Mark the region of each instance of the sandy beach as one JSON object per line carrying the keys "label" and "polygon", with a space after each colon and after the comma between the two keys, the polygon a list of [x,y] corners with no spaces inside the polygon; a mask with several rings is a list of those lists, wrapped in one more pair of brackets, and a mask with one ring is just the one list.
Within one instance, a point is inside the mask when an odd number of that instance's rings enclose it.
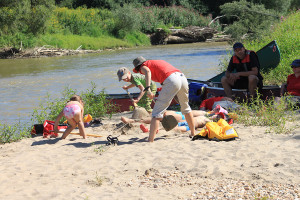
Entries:
{"label": "sandy beach", "polygon": [[[199,140],[191,141],[187,133],[180,133],[176,131],[167,132],[161,128],[156,137],[154,143],[147,143],[148,133],[143,133],[137,123],[132,128],[124,128],[122,133],[121,129],[116,129],[116,124],[120,123],[120,116],[131,116],[130,112],[113,115],[112,119],[106,119],[102,121],[103,125],[86,128],[87,133],[102,135],[102,138],[89,137],[85,140],[76,135],[69,135],[64,141],[57,138],[45,138],[38,136],[9,144],[0,145],[0,183],[1,199],[31,199],[87,199],[91,200],[108,199],[135,199],[139,200],[158,199],[257,199],[265,197],[272,199],[300,199],[300,130],[298,129],[287,135],[277,135],[265,132],[266,127],[245,127],[237,123],[232,124],[239,135],[237,140],[226,142],[218,142],[206,140]],[[106,145],[108,135],[118,136],[119,145]]]}

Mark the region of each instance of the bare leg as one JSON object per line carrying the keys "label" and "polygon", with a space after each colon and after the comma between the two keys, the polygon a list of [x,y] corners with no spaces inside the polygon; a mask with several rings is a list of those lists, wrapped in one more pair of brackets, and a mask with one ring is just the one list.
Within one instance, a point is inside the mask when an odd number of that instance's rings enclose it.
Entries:
{"label": "bare leg", "polygon": [[224,91],[227,97],[233,98],[232,97],[232,87],[230,83],[228,78],[225,76],[223,76],[221,80],[222,85],[224,89]]}
{"label": "bare leg", "polygon": [[249,83],[249,92],[251,97],[255,97],[256,96],[256,92],[258,81],[259,81],[257,76],[253,75],[251,75],[248,77]]}
{"label": "bare leg", "polygon": [[133,123],[136,121],[134,119],[130,119],[122,116],[121,119],[122,122],[127,123]]}
{"label": "bare leg", "polygon": [[147,117],[146,119],[140,119],[142,120],[138,119],[130,119],[122,116],[121,119],[122,122],[127,123],[134,123],[138,122],[148,124],[152,123],[151,122],[151,117]]}
{"label": "bare leg", "polygon": [[86,139],[86,135],[83,121],[80,121],[78,124],[79,132],[82,137],[83,135],[83,139]]}
{"label": "bare leg", "polygon": [[200,116],[205,116],[206,113],[207,115],[207,112],[202,110],[192,110],[192,113],[194,118]]}
{"label": "bare leg", "polygon": [[185,114],[185,116],[186,120],[191,130],[190,138],[191,137],[195,135],[195,125],[193,117],[193,113],[191,112],[187,114]]}
{"label": "bare leg", "polygon": [[71,131],[75,129],[77,125],[74,119],[72,118],[68,119],[67,117],[68,122],[70,125],[70,127],[69,125],[63,134],[61,138],[61,139],[65,139],[71,132]]}
{"label": "bare leg", "polygon": [[183,121],[182,118],[181,114],[177,114],[175,111],[167,110],[164,114],[164,116],[169,115],[171,115],[175,117],[175,118],[178,122]]}
{"label": "bare leg", "polygon": [[154,139],[156,134],[159,127],[159,123],[161,119],[157,118],[152,118],[151,120],[150,127],[150,131],[148,141],[150,142],[154,142]]}

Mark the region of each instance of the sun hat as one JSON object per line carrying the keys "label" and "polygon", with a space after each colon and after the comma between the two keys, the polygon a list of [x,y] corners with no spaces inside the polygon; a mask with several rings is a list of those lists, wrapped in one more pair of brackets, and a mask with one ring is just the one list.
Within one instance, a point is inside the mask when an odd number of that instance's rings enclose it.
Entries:
{"label": "sun hat", "polygon": [[296,68],[300,67],[300,59],[297,59],[295,60],[291,63],[292,68],[293,67],[298,67]]}
{"label": "sun hat", "polygon": [[169,131],[176,127],[178,124],[177,120],[176,119],[173,115],[167,115],[165,116],[164,116],[161,122],[163,127],[166,131]]}
{"label": "sun hat", "polygon": [[123,67],[119,69],[117,73],[118,77],[119,77],[119,81],[121,81],[123,79],[127,78],[127,73],[130,72],[126,67]]}
{"label": "sun hat", "polygon": [[242,43],[238,42],[236,42],[233,46],[233,48],[234,50],[238,48],[243,48],[244,46]]}
{"label": "sun hat", "polygon": [[133,64],[135,68],[136,68],[144,63],[146,60],[144,57],[140,56],[138,57],[133,60]]}

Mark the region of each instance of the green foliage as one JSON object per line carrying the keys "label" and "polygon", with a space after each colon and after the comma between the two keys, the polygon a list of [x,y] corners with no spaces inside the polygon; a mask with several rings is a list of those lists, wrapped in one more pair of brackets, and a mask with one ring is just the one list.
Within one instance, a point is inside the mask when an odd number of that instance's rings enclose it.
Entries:
{"label": "green foliage", "polygon": [[9,143],[17,141],[21,139],[30,137],[30,129],[25,126],[21,124],[21,122],[16,123],[12,125],[2,124],[0,121],[0,144]]}
{"label": "green foliage", "polygon": [[142,23],[143,22],[140,27],[140,30],[145,33],[153,33],[159,27],[163,25],[168,25],[184,27],[191,26],[207,26],[209,22],[210,19],[202,16],[201,14],[192,9],[188,9],[180,6],[162,7],[153,6],[151,7],[142,7],[137,9],[137,16],[140,17]]}
{"label": "green foliage", "polygon": [[243,124],[247,126],[267,126],[268,128],[267,132],[274,132],[278,134],[283,133],[289,133],[293,130],[300,127],[299,126],[289,127],[287,126],[287,122],[294,122],[296,119],[296,113],[295,109],[299,109],[295,104],[287,98],[282,98],[276,102],[274,98],[265,101],[261,100],[259,93],[257,97],[250,103],[243,103],[242,108],[237,111],[238,117],[238,122]]}
{"label": "green foliage", "polygon": [[263,4],[266,9],[271,9],[283,14],[288,13],[286,12],[290,9],[292,0],[271,0],[273,1],[267,0],[253,0],[255,1],[251,1],[258,4]]}
{"label": "green foliage", "polygon": [[140,46],[147,45],[147,46],[151,45],[150,42],[149,37],[144,34],[140,32],[135,31],[133,32],[127,33],[124,38],[124,40],[133,45]]}
{"label": "green foliage", "polygon": [[[49,95],[40,103],[39,107],[35,108],[31,116],[31,120],[33,124],[38,123],[42,123],[46,120],[52,120],[54,121],[59,114],[61,112],[65,105],[72,95],[77,94],[76,90],[66,87],[62,93],[62,97],[54,99],[51,99]],[[104,91],[101,91],[98,95],[95,91],[96,87],[94,83],[91,83],[92,86],[91,89],[84,91],[80,94],[84,102],[84,114],[90,114],[94,118],[102,117],[107,116],[111,116],[118,108],[107,99]],[[63,117],[60,122],[62,122],[66,119]]]}
{"label": "green foliage", "polygon": [[81,35],[85,34],[90,36],[97,37],[102,35],[107,31],[102,27],[106,27],[106,23],[105,23],[107,19],[112,18],[112,13],[107,10],[93,9],[81,8],[74,9],[76,10],[65,8],[55,8],[54,13],[50,19],[48,26],[48,33],[60,33],[63,31],[68,30],[68,32],[72,34]]}
{"label": "green foliage", "polygon": [[1,37],[0,38],[0,47],[14,47],[18,49],[21,47],[21,43],[22,41],[22,46],[24,49],[33,47],[36,45],[37,39],[34,35],[30,34],[20,33],[22,32],[16,32],[18,33],[4,35]]}
{"label": "green foliage", "polygon": [[245,0],[241,0],[238,2],[226,3],[220,7],[222,13],[229,17],[233,17],[238,20],[234,22],[224,29],[229,34],[234,38],[238,40],[242,39],[247,35],[248,38],[259,38],[264,35],[266,31],[269,31],[271,25],[279,19],[279,18],[274,11],[265,9],[264,5],[250,3]]}
{"label": "green foliage", "polygon": [[[76,49],[81,46],[82,49],[90,49],[94,50],[105,49],[112,49],[120,47],[131,47],[135,45],[130,43],[126,41],[112,37],[113,36],[104,35],[97,37],[84,36],[59,34],[48,34],[46,35],[42,35],[37,42],[37,46],[49,45],[60,48],[72,49]],[[145,44],[143,45],[148,44],[147,41],[142,40]]]}
{"label": "green foliage", "polygon": [[84,102],[84,106],[85,112],[86,114],[90,114],[93,117],[103,117],[108,115],[107,112],[111,118],[112,113],[116,112],[117,109],[119,109],[106,98],[107,96],[104,91],[101,91],[98,95],[95,91],[96,87],[94,83],[91,83],[92,87],[88,90],[80,94]]}
{"label": "green foliage", "polygon": [[118,7],[114,12],[115,26],[113,30],[113,34],[122,38],[124,37],[124,32],[131,32],[135,31],[139,29],[140,19],[136,17],[136,10],[133,6],[129,5],[125,5],[122,7]]}
{"label": "green foliage", "polygon": [[273,70],[267,73],[263,73],[264,79],[264,84],[276,84],[280,85],[286,81],[288,75],[292,73],[290,65],[294,59],[299,59],[300,51],[300,39],[299,35],[300,25],[299,23],[300,19],[300,12],[298,11],[293,13],[286,17],[282,17],[280,22],[274,25],[270,31],[259,39],[255,40],[251,40],[245,41],[245,45],[247,49],[251,49],[257,51],[271,41],[275,39],[279,47],[281,56],[281,60],[278,66]]}
{"label": "green foliage", "polygon": [[54,0],[44,1],[36,1],[24,0],[22,1],[13,1],[5,3],[3,7],[0,8],[0,29],[1,27],[0,35],[5,34],[12,35],[19,32],[24,33],[32,34],[36,35],[45,31],[46,25],[48,19],[52,13],[52,9],[54,8]]}

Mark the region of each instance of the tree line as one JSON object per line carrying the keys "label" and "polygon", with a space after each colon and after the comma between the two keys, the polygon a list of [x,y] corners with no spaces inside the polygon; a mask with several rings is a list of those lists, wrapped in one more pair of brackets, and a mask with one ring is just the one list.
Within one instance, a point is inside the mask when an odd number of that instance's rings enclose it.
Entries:
{"label": "tree line", "polygon": [[[239,39],[244,37],[253,38],[258,38],[265,32],[270,30],[271,25],[279,21],[281,16],[287,15],[291,11],[300,8],[300,0],[241,0],[237,1],[229,0],[221,0],[217,1],[205,0],[0,0],[0,46],[7,45],[15,45],[15,41],[20,40],[20,38],[33,38],[46,33],[51,34],[60,32],[66,34],[98,36],[101,34],[107,34],[122,39],[128,34],[136,31],[147,34],[155,32],[157,28],[172,27],[185,27],[190,25],[205,26],[211,26],[218,30],[229,34],[234,38]],[[80,15],[78,10],[90,10],[89,15],[78,17]]]}

